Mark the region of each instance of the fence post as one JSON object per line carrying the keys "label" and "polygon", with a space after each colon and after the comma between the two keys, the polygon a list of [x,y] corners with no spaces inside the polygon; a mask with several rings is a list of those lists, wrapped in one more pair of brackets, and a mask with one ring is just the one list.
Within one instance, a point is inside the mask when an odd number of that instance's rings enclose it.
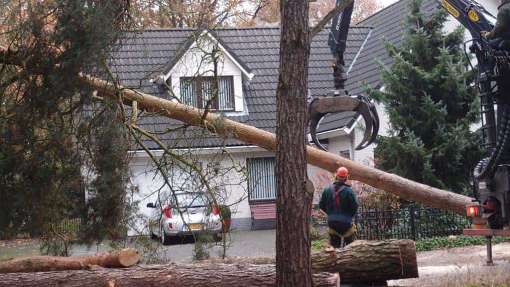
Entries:
{"label": "fence post", "polygon": [[411,231],[411,235],[413,240],[416,241],[416,233],[415,218],[415,214],[414,209],[415,209],[414,205],[411,205],[409,211],[410,209],[410,219]]}

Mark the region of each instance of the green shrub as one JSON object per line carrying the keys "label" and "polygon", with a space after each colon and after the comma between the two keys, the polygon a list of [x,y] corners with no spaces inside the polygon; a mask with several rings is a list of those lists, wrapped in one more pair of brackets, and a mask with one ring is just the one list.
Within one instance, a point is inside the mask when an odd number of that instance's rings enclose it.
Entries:
{"label": "green shrub", "polygon": [[[436,237],[424,239],[420,239],[416,241],[416,251],[428,251],[438,249],[460,247],[478,245],[485,245],[486,241],[485,237],[465,236],[452,236],[448,237]],[[510,238],[506,237],[493,237],[493,244],[510,241]]]}

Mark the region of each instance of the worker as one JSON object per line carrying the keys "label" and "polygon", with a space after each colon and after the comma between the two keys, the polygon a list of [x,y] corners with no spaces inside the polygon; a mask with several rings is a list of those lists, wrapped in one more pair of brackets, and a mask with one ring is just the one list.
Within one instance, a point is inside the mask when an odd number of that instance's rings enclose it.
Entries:
{"label": "worker", "polygon": [[335,174],[335,179],[334,183],[323,190],[319,204],[319,208],[326,215],[329,229],[330,241],[331,246],[335,248],[341,248],[351,243],[354,239],[356,229],[353,223],[353,218],[356,214],[358,207],[357,199],[350,186],[347,182],[349,174],[348,169],[344,167],[339,167]]}
{"label": "worker", "polygon": [[490,41],[491,46],[498,49],[510,49],[510,0],[501,0],[500,4],[498,8],[497,21],[494,27],[491,31],[482,31],[481,35]]}

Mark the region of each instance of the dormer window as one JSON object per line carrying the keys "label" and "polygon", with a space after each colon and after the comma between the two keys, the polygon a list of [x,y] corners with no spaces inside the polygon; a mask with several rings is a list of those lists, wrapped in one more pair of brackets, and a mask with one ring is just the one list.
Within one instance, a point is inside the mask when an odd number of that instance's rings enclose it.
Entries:
{"label": "dormer window", "polygon": [[[234,96],[234,82],[232,76],[224,76],[214,77],[201,76],[197,77],[180,77],[180,93],[182,104],[190,105],[199,108],[206,108],[210,100],[209,109],[219,111],[232,111],[235,109]],[[215,91],[217,88],[217,97]],[[216,80],[217,85],[214,84]]]}

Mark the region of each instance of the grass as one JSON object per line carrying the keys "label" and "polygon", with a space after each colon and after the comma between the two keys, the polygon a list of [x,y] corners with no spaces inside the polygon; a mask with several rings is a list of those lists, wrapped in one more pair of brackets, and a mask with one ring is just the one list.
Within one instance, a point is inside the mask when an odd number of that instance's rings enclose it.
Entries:
{"label": "grass", "polygon": [[312,240],[311,244],[312,250],[313,251],[319,251],[325,248],[328,241],[328,239],[326,238],[321,238],[323,239]]}

